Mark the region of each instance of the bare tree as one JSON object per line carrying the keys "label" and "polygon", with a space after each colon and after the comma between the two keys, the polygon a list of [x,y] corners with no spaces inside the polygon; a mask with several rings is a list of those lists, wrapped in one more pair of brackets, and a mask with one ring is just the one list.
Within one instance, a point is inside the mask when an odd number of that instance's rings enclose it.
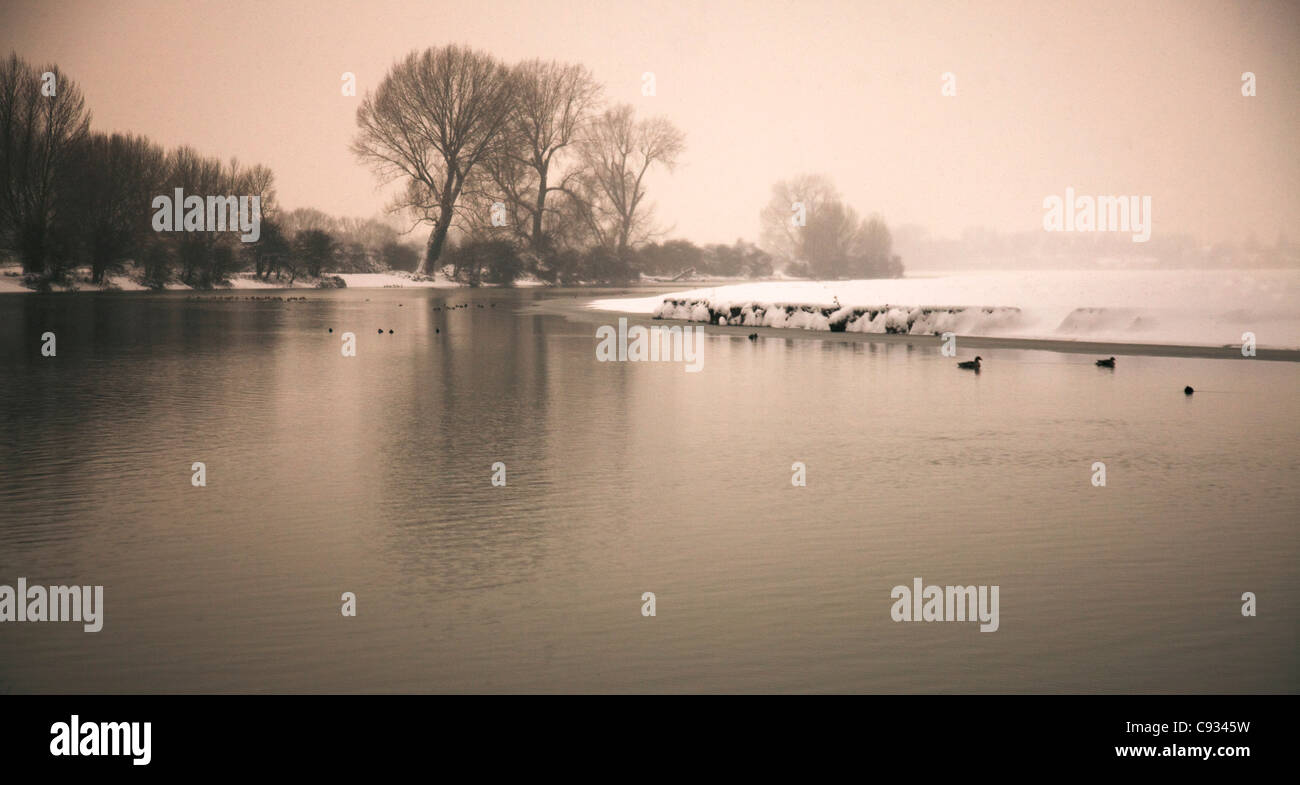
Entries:
{"label": "bare tree", "polygon": [[289,243],[281,228],[282,217],[276,197],[274,171],[260,164],[242,168],[235,159],[231,159],[229,177],[233,187],[232,193],[236,195],[260,197],[260,227],[258,240],[239,243],[239,254],[245,267],[251,263],[257,277],[269,276],[276,261],[288,253]]}
{"label": "bare tree", "polygon": [[[308,275],[317,277],[333,263],[340,248],[333,235],[326,231],[318,229],[300,230],[295,236],[293,241],[294,251],[305,266]],[[289,284],[292,285],[292,277]]]}
{"label": "bare tree", "polygon": [[[193,197],[204,198],[208,195],[225,193],[226,172],[222,161],[216,157],[204,156],[192,147],[182,146],[174,150],[170,155],[169,189],[182,188],[186,199]],[[173,234],[173,241],[181,268],[180,279],[189,286],[209,286],[213,283],[207,274],[211,264],[213,251],[219,238],[215,233],[190,231]]]}
{"label": "bare tree", "polygon": [[43,272],[51,252],[51,230],[60,209],[59,178],[67,174],[69,160],[88,132],[89,118],[80,89],[53,64],[39,71],[12,53],[0,66],[0,239],[19,252],[25,272]]}
{"label": "bare tree", "polygon": [[71,188],[71,200],[75,213],[75,230],[82,236],[91,261],[92,281],[102,283],[105,273],[118,268],[129,258],[139,255],[151,230],[152,198],[161,193],[167,173],[167,157],[164,149],[141,136],[93,133],[86,138],[77,161],[75,188]]}
{"label": "bare tree", "polygon": [[785,265],[806,260],[803,248],[806,224],[816,219],[826,205],[839,202],[840,196],[830,179],[821,174],[803,174],[774,184],[769,202],[760,213],[760,245]]}
{"label": "bare tree", "polygon": [[903,266],[901,257],[893,253],[893,244],[892,235],[882,217],[873,215],[862,222],[859,240],[859,264],[855,273],[871,277],[903,277]]}
{"label": "bare tree", "polygon": [[454,45],[412,53],[391,69],[375,92],[367,94],[356,114],[359,131],[352,148],[360,159],[371,164],[385,181],[405,180],[406,189],[393,206],[413,210],[419,219],[433,225],[419,273],[428,273],[441,254],[464,184],[473,171],[500,143],[513,107],[514,84],[506,67],[486,53]]}
{"label": "bare tree", "polygon": [[658,118],[636,121],[632,106],[621,105],[605,111],[593,124],[591,131],[581,145],[585,168],[584,189],[587,195],[585,213],[590,227],[600,243],[624,258],[632,245],[645,239],[649,232],[652,211],[646,201],[646,175],[656,164],[672,171],[685,147],[684,135],[666,119]]}
{"label": "bare tree", "polygon": [[480,204],[499,193],[510,210],[508,225],[535,252],[548,251],[557,225],[567,212],[550,197],[575,198],[580,166],[568,165],[581,160],[576,156],[567,156],[587,130],[602,89],[584,66],[532,60],[517,65],[512,72],[516,87],[515,104],[501,148],[487,163],[486,173],[491,179],[490,190]]}
{"label": "bare tree", "polygon": [[878,215],[865,220],[850,206],[843,202],[831,181],[823,175],[805,174],[775,184],[768,204],[760,213],[761,240],[766,249],[784,263],[787,272],[834,279],[850,276],[861,277],[896,277],[902,274],[901,260],[892,254],[892,241],[888,228]]}
{"label": "bare tree", "polygon": [[821,205],[808,216],[808,221],[801,234],[800,259],[806,262],[815,276],[823,278],[836,279],[847,276],[855,267],[855,263],[861,255],[862,237],[862,226],[861,219],[853,208],[838,200],[834,200]]}
{"label": "bare tree", "polygon": [[229,164],[227,179],[229,180],[231,189],[230,193],[241,196],[259,196],[259,209],[262,221],[279,220],[279,209],[276,197],[274,172],[269,167],[259,164],[248,167],[240,165],[237,159],[232,159]]}
{"label": "bare tree", "polygon": [[339,220],[315,208],[305,207],[307,208],[299,208],[286,212],[281,218],[282,228],[291,236],[304,231],[319,230],[334,234],[340,230],[340,224]]}

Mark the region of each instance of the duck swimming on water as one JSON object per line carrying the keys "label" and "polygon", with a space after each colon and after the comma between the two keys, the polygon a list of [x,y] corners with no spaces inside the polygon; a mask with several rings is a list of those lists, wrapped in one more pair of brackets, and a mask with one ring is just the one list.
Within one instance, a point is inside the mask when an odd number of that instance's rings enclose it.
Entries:
{"label": "duck swimming on water", "polygon": [[958,367],[962,369],[968,369],[978,371],[980,370],[980,366],[982,359],[979,355],[973,361],[958,362]]}
{"label": "duck swimming on water", "polygon": [[1100,367],[1111,368],[1115,368],[1115,357],[1112,356],[1107,359],[1096,360],[1096,365]]}

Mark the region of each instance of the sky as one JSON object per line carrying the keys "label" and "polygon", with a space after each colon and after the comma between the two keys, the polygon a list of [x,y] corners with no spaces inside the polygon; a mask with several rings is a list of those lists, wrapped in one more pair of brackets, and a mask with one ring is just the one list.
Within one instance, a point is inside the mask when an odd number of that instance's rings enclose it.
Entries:
{"label": "sky", "polygon": [[[650,193],[661,226],[698,243],[758,239],[758,216],[776,181],[804,172],[827,173],[856,210],[953,238],[971,226],[1007,232],[1041,230],[1047,195],[1151,195],[1153,234],[1189,234],[1201,241],[1296,238],[1293,224],[1300,211],[1300,3],[1107,0],[1048,2],[817,2],[643,2],[564,0],[298,2],[223,0],[216,2],[0,0],[0,47],[36,63],[56,63],[82,86],[97,131],[138,131],[167,146],[190,144],[206,154],[266,164],[275,171],[280,204],[363,218],[383,211],[388,192],[349,151],[360,95],[378,84],[392,63],[410,51],[453,43],[469,45],[509,62],[536,57],[583,63],[604,84],[606,101],[631,103],[641,116],[663,115],[685,131],[688,149],[676,171],[655,174]],[[342,73],[356,74],[358,97],[341,95]],[[1242,96],[1242,73],[1255,73],[1256,96]],[[654,73],[655,95],[643,95],[644,73]],[[956,95],[941,94],[947,72]]]}

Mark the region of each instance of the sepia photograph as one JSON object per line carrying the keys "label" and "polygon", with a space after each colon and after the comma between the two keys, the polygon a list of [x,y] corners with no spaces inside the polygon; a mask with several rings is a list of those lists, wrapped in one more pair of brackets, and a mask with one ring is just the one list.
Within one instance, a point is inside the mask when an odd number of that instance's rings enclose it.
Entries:
{"label": "sepia photograph", "polygon": [[[420,713],[450,717],[445,744],[505,715],[532,717],[534,741],[556,733],[557,697],[612,696],[627,703],[571,706],[597,732],[636,746],[642,719],[666,738],[704,719],[680,699],[706,695],[722,726],[767,722],[794,755],[811,700],[853,695],[865,734],[929,717],[1039,717],[1032,747],[1082,739],[1065,755],[1112,766],[1129,757],[1221,759],[1220,772],[1286,751],[1258,734],[1292,732],[1300,662],[1300,4],[1287,0],[750,0],[0,0],[0,706],[8,705],[0,751],[51,771],[191,769],[227,742],[181,737],[186,723],[252,736],[314,717],[327,726]],[[971,730],[971,745],[1028,760],[993,721]],[[391,732],[418,748],[417,730],[358,729],[356,756]],[[909,738],[898,753],[929,755],[931,743]]]}

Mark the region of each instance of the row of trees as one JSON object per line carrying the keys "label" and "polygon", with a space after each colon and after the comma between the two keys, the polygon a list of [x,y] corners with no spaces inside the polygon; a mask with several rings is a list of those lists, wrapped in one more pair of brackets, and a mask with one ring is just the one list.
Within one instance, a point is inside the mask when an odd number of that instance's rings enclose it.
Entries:
{"label": "row of trees", "polygon": [[[729,275],[770,275],[774,262],[790,274],[823,277],[888,277],[902,275],[901,259],[893,254],[890,233],[880,217],[860,218],[824,176],[806,175],[778,183],[761,217],[765,254],[751,247],[699,249],[688,242],[649,243],[655,232],[647,191],[648,176],[657,168],[673,170],[685,148],[684,135],[664,118],[638,119],[631,105],[603,106],[601,87],[583,65],[531,60],[509,66],[480,51],[454,45],[412,53],[394,66],[358,108],[354,153],[385,181],[398,183],[402,190],[391,206],[432,227],[417,272],[427,272],[445,262],[471,282],[525,270],[544,280],[625,280],[640,272],[663,275],[693,268],[700,272]],[[459,235],[459,247],[444,259],[449,235]],[[800,221],[792,221],[792,205],[801,204]]]}
{"label": "row of trees", "polygon": [[[738,239],[734,245],[698,246],[687,240],[675,239],[663,243],[649,242],[627,250],[621,255],[613,248],[599,243],[583,250],[568,248],[552,253],[542,274],[544,281],[560,284],[574,284],[632,280],[642,274],[670,278],[677,276],[765,277],[773,274],[773,256],[751,244]],[[528,269],[528,260],[517,244],[505,239],[487,239],[452,245],[442,258],[455,277],[473,284],[486,283],[508,284]]]}
{"label": "row of trees", "polygon": [[[354,153],[401,188],[391,207],[431,227],[422,255],[402,242],[397,229],[379,220],[338,219],[312,209],[279,210],[272,170],[203,155],[188,146],[167,150],[142,135],[93,133],[81,90],[54,66],[38,70],[13,54],[0,65],[0,246],[14,251],[28,274],[48,280],[64,277],[76,264],[88,264],[95,283],[135,260],[146,282],[160,287],[175,276],[190,286],[211,287],[242,268],[262,278],[398,269],[427,274],[446,265],[462,281],[508,283],[524,272],[557,283],[627,281],[642,273],[670,277],[691,269],[698,275],[765,276],[777,269],[796,275],[827,277],[900,275],[902,270],[883,220],[859,218],[823,176],[804,176],[778,183],[762,216],[762,249],[745,243],[699,247],[685,240],[657,241],[647,182],[654,169],[673,170],[684,150],[684,134],[663,118],[638,119],[630,105],[603,106],[601,88],[584,66],[534,60],[510,66],[473,49],[451,46],[412,53],[395,65],[358,109]],[[258,196],[261,214],[260,239],[245,244],[232,232],[155,232],[152,199],[178,189],[189,195]]]}
{"label": "row of trees", "polygon": [[576,269],[623,278],[631,267],[631,252],[653,233],[652,209],[647,199],[647,177],[654,168],[673,169],[684,149],[684,134],[663,118],[637,119],[630,105],[602,106],[602,89],[584,66],[533,60],[509,66],[482,52],[454,45],[412,53],[392,68],[376,90],[366,95],[357,113],[358,132],[352,150],[387,182],[398,182],[403,189],[391,206],[432,227],[418,272],[426,273],[438,266],[453,228],[460,234],[463,248],[452,261],[457,269],[474,268],[476,257],[500,258],[507,242],[524,268],[544,279],[563,280]]}
{"label": "row of trees", "polygon": [[[274,175],[269,168],[206,156],[187,146],[167,150],[142,135],[91,132],[91,116],[78,85],[55,67],[35,68],[13,53],[0,64],[0,248],[10,249],[37,284],[66,279],[75,266],[88,265],[95,284],[134,261],[140,266],[144,283],[161,287],[174,278],[199,289],[217,284],[239,269],[252,269],[258,277],[292,281],[299,275],[319,276],[323,271],[366,272],[392,267],[414,269],[417,253],[401,242],[397,229],[375,219],[337,219],[307,208],[283,213],[276,202]],[[157,232],[152,225],[154,197],[172,196],[178,187],[187,195],[236,195],[260,198],[260,239],[242,243],[234,232]]]}
{"label": "row of trees", "polygon": [[774,256],[751,243],[739,239],[732,245],[717,244],[698,246],[686,240],[675,239],[661,243],[654,242],[648,243],[638,249],[635,256],[638,269],[648,275],[670,277],[690,271],[699,276],[740,277],[756,278],[771,276],[774,271]]}
{"label": "row of trees", "polygon": [[301,261],[305,273],[314,277],[325,271],[343,273],[363,273],[390,270],[415,271],[420,257],[414,247],[402,241],[401,234],[392,224],[373,218],[334,217],[313,208],[299,208],[282,214],[279,222],[287,236],[295,238],[292,256]]}
{"label": "row of trees", "polygon": [[82,95],[75,84],[69,83],[55,65],[40,71],[13,55],[0,63],[0,229],[2,244],[18,253],[25,271],[43,269],[46,259],[67,253],[61,245],[64,232],[54,231],[60,218],[67,217],[74,168],[70,159],[89,135],[89,118]]}
{"label": "row of trees", "polygon": [[[274,213],[274,178],[269,169],[201,155],[187,146],[168,151],[140,135],[92,133],[84,98],[77,84],[52,65],[39,70],[12,54],[0,66],[0,245],[15,251],[26,273],[46,282],[65,277],[77,263],[88,263],[96,283],[131,259],[141,263],[146,281],[162,286],[177,267],[184,282],[201,287],[221,279],[239,264],[236,245],[230,234],[201,232],[157,233],[151,226],[153,198],[182,187],[187,194],[237,194],[260,197],[263,216]],[[263,237],[262,252],[274,245],[275,233]]]}

